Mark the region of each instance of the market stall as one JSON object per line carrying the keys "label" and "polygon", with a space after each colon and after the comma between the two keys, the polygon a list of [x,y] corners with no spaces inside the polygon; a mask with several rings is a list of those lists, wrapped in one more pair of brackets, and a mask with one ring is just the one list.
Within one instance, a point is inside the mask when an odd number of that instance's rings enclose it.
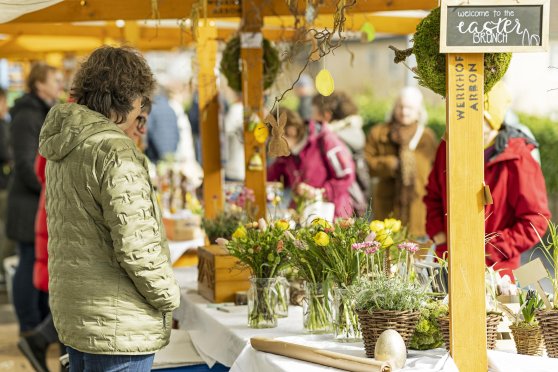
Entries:
{"label": "market stall", "polygon": [[[219,138],[216,65],[218,30],[210,24],[212,18],[241,17],[240,53],[242,96],[245,112],[244,142],[246,163],[246,187],[253,190],[259,216],[265,218],[267,205],[266,186],[266,138],[259,140],[253,129],[263,122],[264,69],[262,63],[264,52],[262,31],[268,18],[277,23],[277,16],[300,17],[308,8],[301,4],[292,4],[281,1],[257,1],[228,4],[173,1],[158,2],[136,1],[133,5],[102,0],[92,1],[64,1],[43,10],[24,15],[13,22],[51,22],[159,18],[175,18],[177,14],[189,14],[192,8],[196,9],[200,24],[195,30],[199,65],[199,87],[205,182],[204,186],[205,212],[208,218],[215,218],[224,208],[223,182]],[[447,55],[448,140],[449,244],[453,259],[449,261],[450,281],[450,298],[448,340],[455,366],[443,351],[423,354],[410,353],[407,368],[411,370],[429,365],[433,368],[456,368],[465,371],[485,370],[489,362],[502,359],[491,351],[486,358],[486,332],[483,206],[489,194],[483,189],[481,127],[483,106],[482,99],[474,108],[470,98],[468,108],[462,110],[460,71],[466,65],[470,69],[468,89],[474,89],[482,98],[484,71],[482,54],[463,54],[456,49]],[[308,366],[301,362],[287,361],[282,357],[264,355],[247,346],[248,338],[258,333],[299,343],[312,342],[316,347],[364,356],[361,344],[332,344],[323,336],[302,336],[304,319],[301,308],[288,308],[290,318],[280,319],[278,328],[256,331],[246,325],[246,307],[208,306],[207,302],[191,291],[196,289],[197,283],[183,282],[183,303],[176,316],[190,333],[194,345],[208,365],[215,361],[243,371],[267,362],[282,371],[287,366]],[[340,21],[345,14],[411,9],[433,9],[438,1],[364,1],[355,3],[330,1],[315,4],[321,17],[330,17],[335,31],[341,32],[347,24]],[[375,246],[364,239],[371,231],[375,234],[372,240],[386,250],[397,247],[395,240],[373,239],[396,230],[393,226],[386,228],[385,223],[378,230],[367,222],[358,233],[364,235],[355,242],[363,245],[347,249],[367,251]],[[323,247],[328,246],[332,227],[320,222],[312,231],[310,243]],[[259,223],[237,232],[237,240],[243,239],[255,230],[270,231]],[[391,257],[388,253],[382,259],[384,276],[389,279]],[[131,26],[128,37],[138,42],[141,38],[137,28]],[[374,340],[365,342],[366,354],[372,357],[373,351]],[[315,38],[319,58],[327,54],[319,40]],[[399,250],[414,253],[415,246],[405,245]],[[361,271],[360,263],[377,261],[359,261],[359,255],[355,254],[359,275]],[[274,226],[269,229],[280,229],[275,239],[287,228]],[[410,258],[404,267],[408,274],[411,270]],[[393,29],[393,24],[386,22],[384,27]],[[260,275],[260,279],[274,279]],[[460,114],[467,118],[461,122]],[[226,348],[215,347],[215,343]]]}

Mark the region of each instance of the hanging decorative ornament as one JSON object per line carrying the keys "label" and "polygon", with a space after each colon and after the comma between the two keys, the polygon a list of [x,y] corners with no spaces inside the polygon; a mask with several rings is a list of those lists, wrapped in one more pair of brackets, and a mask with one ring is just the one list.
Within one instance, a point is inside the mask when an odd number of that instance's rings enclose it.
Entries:
{"label": "hanging decorative ornament", "polygon": [[[287,120],[287,116],[284,110],[279,117],[279,121],[270,113],[266,119],[266,123],[271,126],[272,130],[272,134],[268,149],[268,153],[271,157],[275,157],[290,156],[290,151],[289,146],[284,136],[284,131],[286,124]],[[276,110],[279,112],[279,109]]]}
{"label": "hanging decorative ornament", "polygon": [[367,42],[369,43],[375,40],[376,32],[374,25],[369,22],[365,22],[361,28],[361,38],[362,42]]}
{"label": "hanging decorative ornament", "polygon": [[324,67],[317,75],[315,81],[316,88],[319,93],[324,96],[329,96],[333,93],[334,89],[334,81],[332,76],[330,72]]}
{"label": "hanging decorative ornament", "polygon": [[253,131],[254,136],[256,140],[259,144],[261,144],[265,143],[269,135],[269,131],[267,126],[264,123],[261,122],[257,123]]}
{"label": "hanging decorative ornament", "polygon": [[254,148],[254,153],[250,159],[248,166],[248,170],[251,171],[263,171],[263,161],[261,156],[257,147]]}

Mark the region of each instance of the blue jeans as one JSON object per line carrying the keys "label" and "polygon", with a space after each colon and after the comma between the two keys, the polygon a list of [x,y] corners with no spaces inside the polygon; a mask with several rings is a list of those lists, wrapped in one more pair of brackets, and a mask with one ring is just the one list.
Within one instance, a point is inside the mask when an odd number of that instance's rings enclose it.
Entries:
{"label": "blue jeans", "polygon": [[154,354],[142,355],[108,355],[84,353],[69,347],[67,347],[70,363],[70,372],[147,372],[151,371],[154,358]]}
{"label": "blue jeans", "polygon": [[36,289],[33,284],[33,270],[35,259],[35,250],[34,243],[28,243],[18,242],[17,247],[19,262],[13,280],[13,303],[20,327],[20,332],[27,332],[32,330],[40,324],[50,313],[48,305],[48,293]]}

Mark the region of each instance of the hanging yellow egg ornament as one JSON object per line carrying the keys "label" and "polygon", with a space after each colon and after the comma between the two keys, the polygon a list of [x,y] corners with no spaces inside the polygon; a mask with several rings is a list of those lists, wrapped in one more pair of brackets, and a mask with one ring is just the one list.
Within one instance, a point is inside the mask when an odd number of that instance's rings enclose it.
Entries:
{"label": "hanging yellow egg ornament", "polygon": [[334,81],[331,73],[325,68],[320,71],[316,77],[315,82],[316,88],[319,93],[324,96],[329,96],[333,93],[334,89]]}
{"label": "hanging yellow egg ornament", "polygon": [[260,122],[255,127],[253,132],[255,138],[257,142],[261,144],[265,143],[269,135],[269,131],[267,126],[264,123]]}

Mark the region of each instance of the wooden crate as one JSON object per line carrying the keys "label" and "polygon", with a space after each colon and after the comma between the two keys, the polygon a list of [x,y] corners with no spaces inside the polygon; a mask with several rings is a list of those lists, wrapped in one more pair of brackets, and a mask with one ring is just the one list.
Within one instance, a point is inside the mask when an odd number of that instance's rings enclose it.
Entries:
{"label": "wooden crate", "polygon": [[163,218],[163,222],[168,240],[177,241],[182,241],[198,239],[204,237],[204,233],[200,226],[201,220],[198,215],[193,217],[185,219]]}
{"label": "wooden crate", "polygon": [[250,270],[246,269],[243,270],[239,268],[239,261],[235,258],[229,255],[225,249],[217,245],[210,245],[198,249],[198,290],[199,294],[208,300],[215,303],[230,302],[234,302],[236,291],[247,291],[249,287]]}

